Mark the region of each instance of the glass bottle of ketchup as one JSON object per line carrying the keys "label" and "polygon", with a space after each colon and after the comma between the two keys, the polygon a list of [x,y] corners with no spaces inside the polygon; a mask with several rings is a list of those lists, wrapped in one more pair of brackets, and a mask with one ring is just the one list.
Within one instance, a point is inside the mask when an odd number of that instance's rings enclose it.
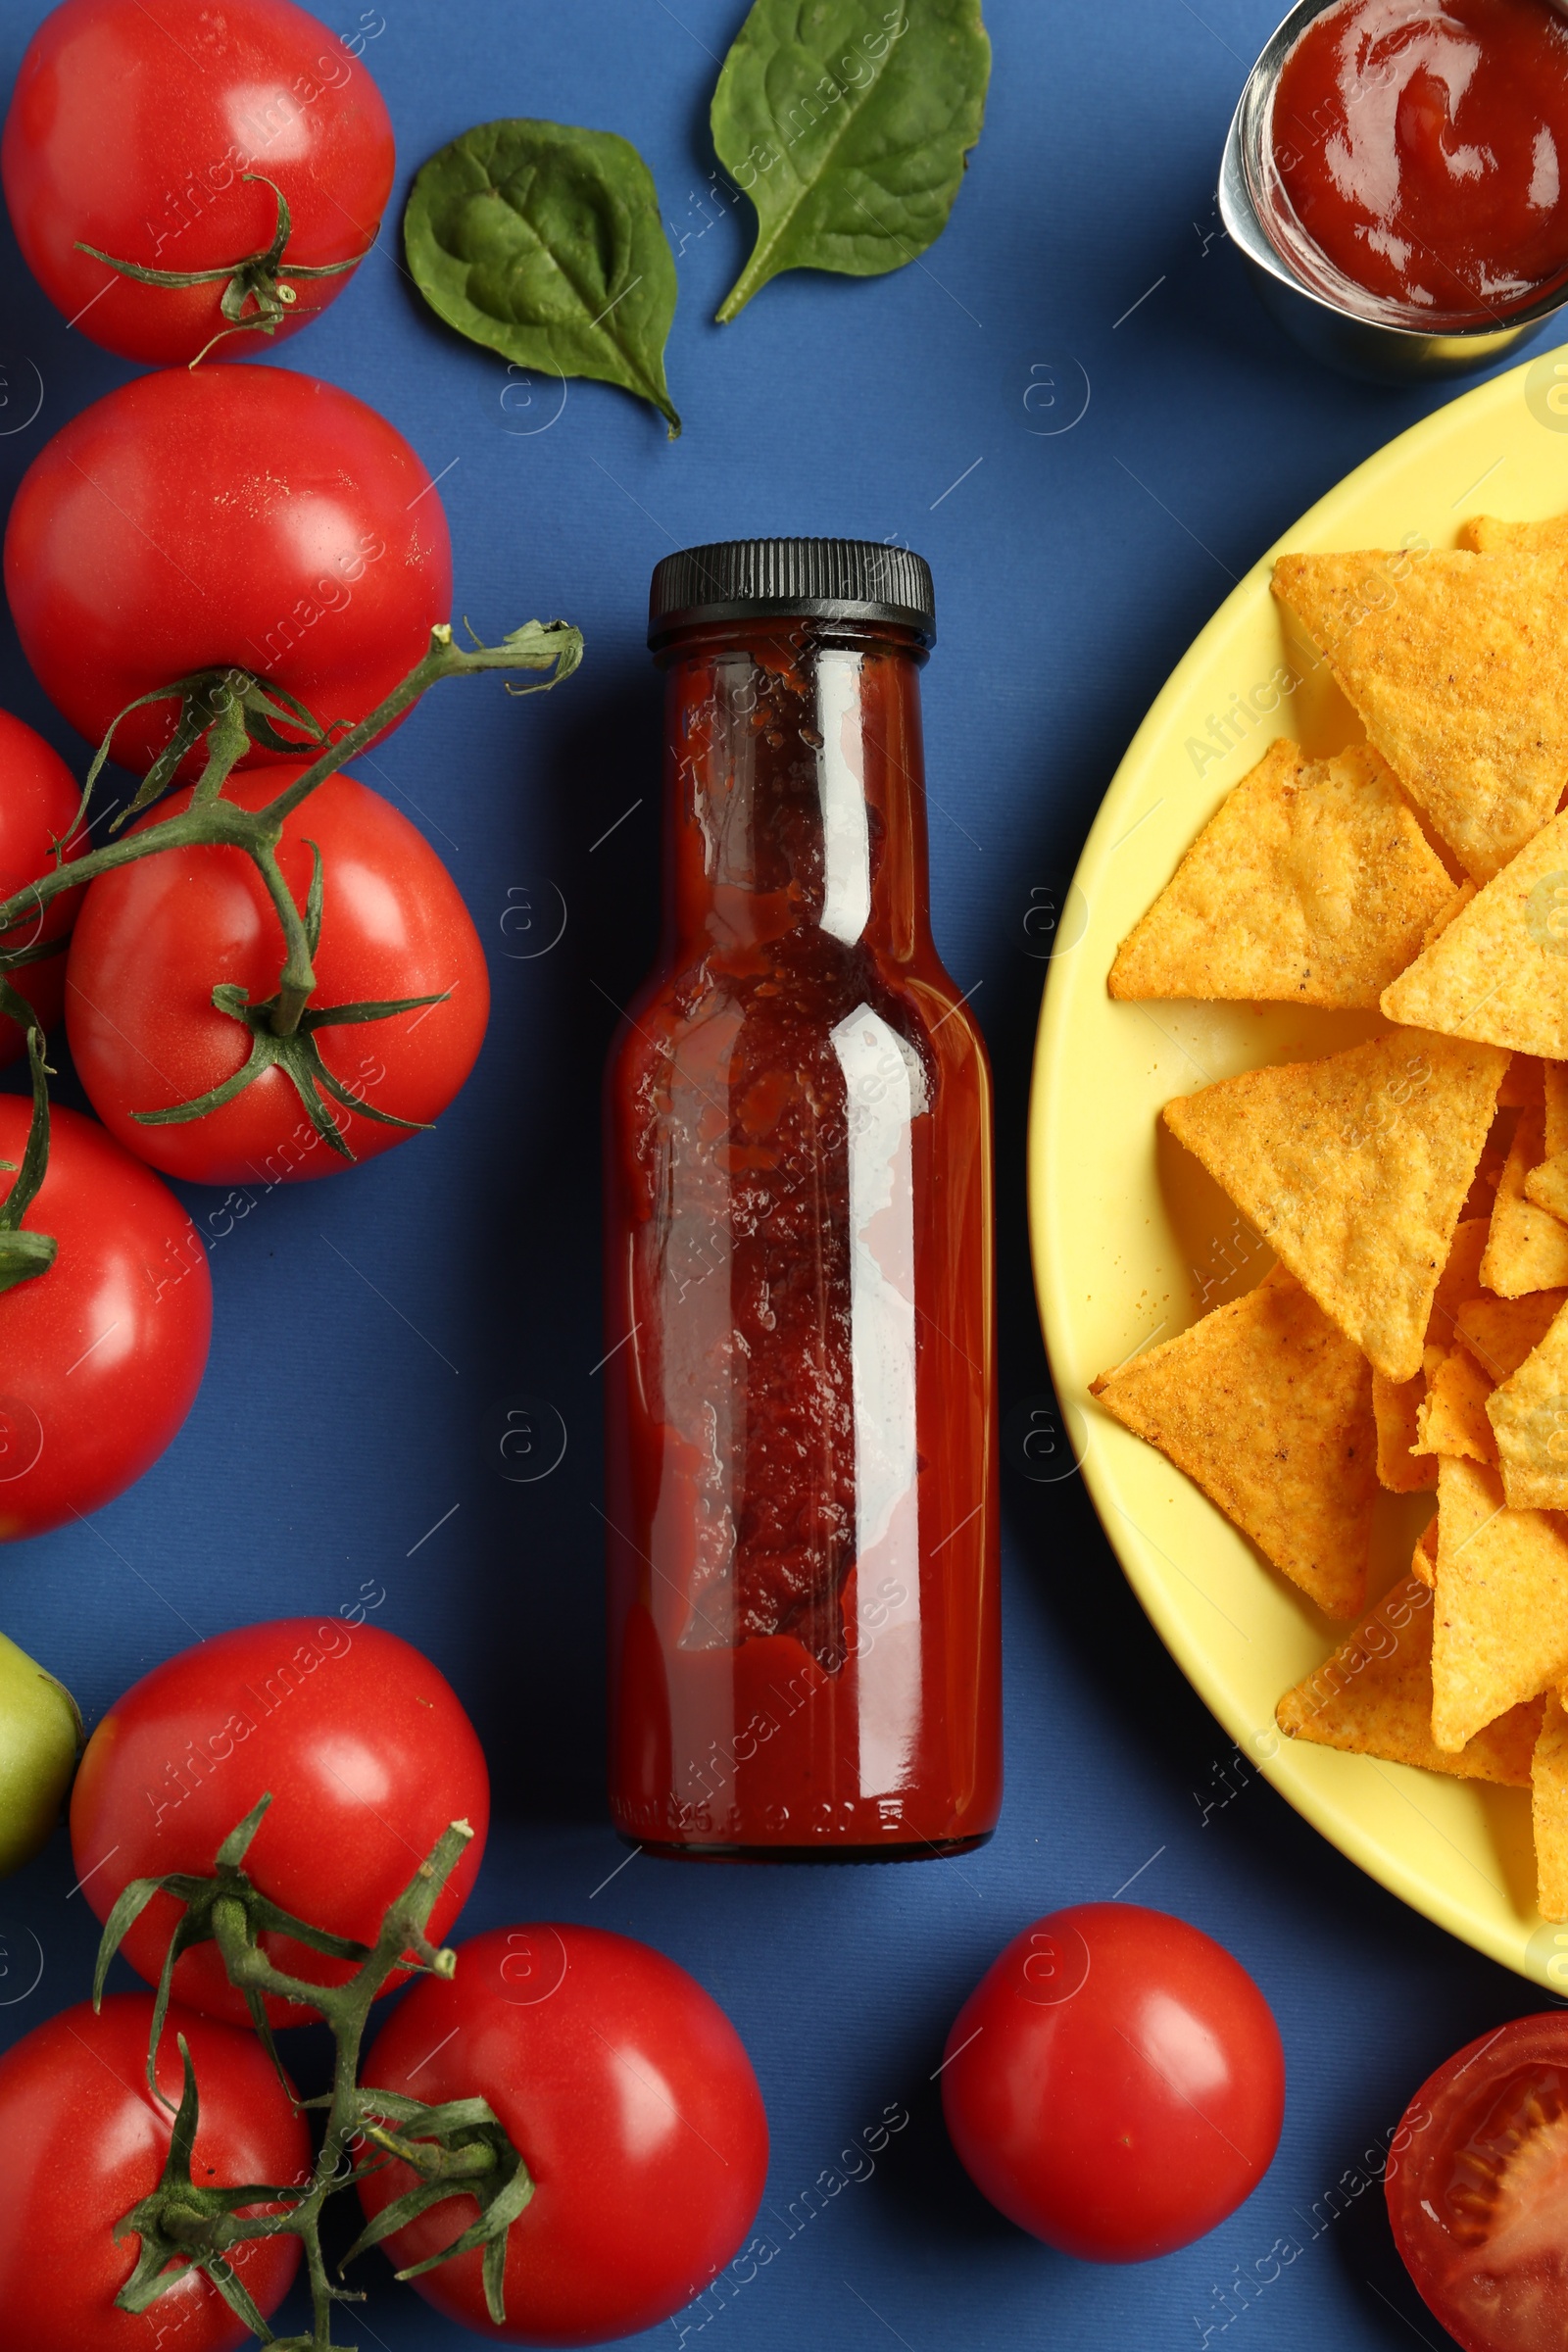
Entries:
{"label": "glass bottle of ketchup", "polygon": [[930,940],[918,674],[935,635],[930,570],[920,557],[874,543],[765,539],[712,544],[667,558],[654,573],[650,643],[666,675],[665,919],[662,955],[615,1039],[607,1084],[607,1359],[612,1813],[622,1836],[655,1852],[706,1858],[865,1860],[952,1855],[986,1840],[1001,1804],[1001,1747],[990,1074],[981,1037]]}

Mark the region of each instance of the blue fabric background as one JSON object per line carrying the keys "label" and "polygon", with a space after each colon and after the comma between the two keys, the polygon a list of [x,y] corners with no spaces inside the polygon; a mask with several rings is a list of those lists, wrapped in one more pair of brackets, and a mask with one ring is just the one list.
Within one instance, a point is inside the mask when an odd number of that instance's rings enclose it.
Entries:
{"label": "blue fabric background", "polygon": [[[440,1130],[348,1176],[263,1197],[230,1232],[212,1193],[184,1195],[211,1241],[218,1322],[206,1385],[181,1438],[142,1484],[83,1527],[14,1548],[0,1564],[0,1623],[75,1689],[90,1723],[141,1670],[219,1627],[385,1593],[376,1617],[438,1659],[471,1709],[491,1757],[499,1817],[466,1927],[569,1917],[646,1936],[689,1968],[730,2011],[760,2070],[774,2139],[767,2206],[777,2216],[895,2102],[911,2124],[747,2285],[641,2340],[740,2352],[1079,2345],[1355,2352],[1441,2337],[1402,2275],[1369,2173],[1415,2085],[1456,2045],[1543,1997],[1427,1925],[1344,1862],[1236,1759],[1132,1602],[1077,1480],[1039,1487],[1004,1471],[1008,1788],[1001,1834],[979,1856],[902,1870],[692,1872],[624,1856],[604,1818],[597,1260],[599,1075],[614,1013],[649,962],[657,927],[659,686],[642,645],[649,569],[669,548],[739,533],[897,534],[932,561],[942,638],[926,676],[936,935],[988,1034],[998,1075],[1004,1410],[1027,1409],[1048,1388],[1026,1259],[1022,1137],[1043,968],[1028,912],[1063,884],[1117,758],[1172,662],[1255,553],[1329,485],[1442,396],[1357,388],[1317,370],[1263,319],[1212,212],[1217,154],[1244,74],[1274,21],[1274,0],[989,0],[996,60],[987,127],[948,231],[923,264],[874,281],[788,276],[722,331],[710,322],[748,247],[751,216],[714,198],[707,102],[745,0],[378,1],[366,53],[398,129],[398,196],[379,249],[336,306],[277,358],[346,385],[390,416],[442,478],[463,611],[491,638],[530,614],[566,614],[587,633],[587,666],[560,695],[517,706],[487,680],[445,686],[376,757],[456,874],[491,953],[495,1004],[481,1064]],[[1016,2232],[973,2191],[946,2144],[933,2080],[949,2020],[996,1950],[1039,1912],[1115,1891],[1140,1872],[1132,1893],[1218,1936],[1257,1977],[1281,2020],[1291,2082],[1283,2144],[1270,2176],[1230,2223],[1183,2254],[1127,2271],[1082,2267]],[[465,126],[511,113],[618,129],[649,159],[679,256],[680,305],[667,359],[685,438],[615,389],[576,383],[554,424],[555,387],[526,389],[429,317],[399,269],[396,224],[413,171]],[[0,495],[67,417],[135,371],[63,329],[0,226]],[[85,1994],[94,1938],[63,1837],[1,1892],[0,2038]],[[536,1485],[506,1484],[485,1459],[486,1415],[519,1393],[552,1404],[568,1437],[561,1467]],[[362,2345],[437,2352],[466,2340],[369,2257],[371,2302],[343,2326]],[[0,641],[0,702],[83,758],[27,674],[8,620]],[[3,0],[0,85],[8,87],[43,0]]]}

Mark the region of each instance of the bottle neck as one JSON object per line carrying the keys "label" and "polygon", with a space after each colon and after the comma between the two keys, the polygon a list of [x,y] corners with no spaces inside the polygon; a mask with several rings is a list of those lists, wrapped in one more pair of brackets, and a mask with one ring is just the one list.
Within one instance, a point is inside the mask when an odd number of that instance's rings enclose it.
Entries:
{"label": "bottle neck", "polygon": [[726,954],[808,934],[907,962],[929,943],[927,861],[918,673],[925,653],[911,632],[802,620],[694,627],[666,648],[666,911],[673,946],[682,954]]}

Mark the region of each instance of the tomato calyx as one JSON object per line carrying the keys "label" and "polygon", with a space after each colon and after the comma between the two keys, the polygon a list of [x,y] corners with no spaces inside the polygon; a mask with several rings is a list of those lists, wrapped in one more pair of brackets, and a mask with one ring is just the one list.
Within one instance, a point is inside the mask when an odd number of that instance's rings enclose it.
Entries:
{"label": "tomato calyx", "polygon": [[[398,2094],[378,2091],[362,2094],[362,2112],[384,2120],[365,2122],[363,2136],[387,2157],[408,2164],[421,2176],[419,2185],[385,2207],[360,2233],[339,2267],[455,2194],[468,2194],[479,2204],[479,2218],[444,2250],[395,2273],[400,2280],[410,2280],[464,2253],[482,2247],[481,2278],[491,2320],[499,2327],[506,2322],[504,2279],[509,2230],[532,2198],[534,2183],[524,2162],[486,2101],[476,2097],[430,2107]],[[357,2180],[375,2167],[361,2165]],[[402,2126],[400,2132],[386,2129],[388,2121]]]}
{"label": "tomato calyx", "polygon": [[[267,2344],[276,2340],[227,2257],[228,2248],[258,2236],[277,2234],[289,2227],[288,2203],[307,2194],[301,2183],[215,2188],[194,2181],[192,2166],[199,2112],[198,2084],[184,2034],[176,2038],[183,2071],[183,2089],[165,2165],[157,2187],[115,2225],[116,2242],[133,2234],[141,2239],[135,2270],[116,2300],[120,2308],[135,2315],[143,2314],[191,2266],[205,2274],[242,2324]],[[255,2216],[253,2227],[242,2217],[246,2208],[282,2204],[282,2215]]]}
{"label": "tomato calyx", "polygon": [[50,1270],[59,1250],[55,1238],[23,1228],[22,1219],[37,1195],[46,1174],[49,1146],[49,1102],[43,1035],[29,1006],[0,974],[0,1010],[25,1028],[32,1086],[32,1111],[24,1157],[5,1201],[0,1206],[0,1294]]}
{"label": "tomato calyx", "polygon": [[[457,1954],[430,1942],[425,1932],[434,1904],[474,1833],[466,1821],[452,1822],[385,1914],[373,1946],[334,1935],[287,1913],[257,1886],[244,1867],[249,1847],[272,1801],[269,1792],[220,1844],[212,1878],[180,1873],[129,1882],[105,1925],[92,1991],[99,2006],[109,1963],[131,1925],[157,1893],[172,1896],[182,1907],[161,1973],[150,2031],[146,2077],[153,2098],[174,2117],[169,2154],[157,2188],[120,2220],[114,2234],[141,2239],[135,2271],[116,2300],[126,2312],[143,2313],[193,2265],[201,2269],[247,2328],[279,2352],[334,2352],[330,2322],[333,2303],[364,2298],[328,2280],[318,2224],[325,2199],[396,2158],[416,2166],[421,2182],[363,2231],[337,2269],[417,2212],[458,2194],[475,2198],[479,2217],[417,2272],[482,2247],[486,2301],[498,2326],[505,2322],[504,2278],[508,2233],[532,2197],[534,2183],[523,2159],[486,2100],[470,2097],[434,2105],[359,2084],[360,2046],[375,2000],[392,1979],[412,1969],[451,1979]],[[297,2104],[327,2111],[321,2146],[309,2180],[213,2189],[193,2182],[191,2161],[199,2116],[199,2093],[186,2043],[178,2040],[185,2081],[177,2111],[157,2086],[156,2064],[178,1956],[202,1941],[215,1941],[290,2098],[265,2007],[268,1994],[318,2012],[337,2045],[331,2092]],[[227,2258],[234,2246],[286,2232],[302,2238],[314,2301],[312,2332],[287,2340],[274,2338]],[[348,1980],[332,1986],[308,1982],[279,1969],[260,1939],[281,1934],[324,1955],[354,1964]]]}
{"label": "tomato calyx", "polygon": [[[294,1086],[315,1131],[337,1155],[352,1163],[356,1156],[330,1107],[333,1102],[350,1112],[410,1132],[422,1131],[428,1122],[412,1121],[374,1106],[340,1081],[322,1059],[315,1035],[322,1027],[371,1022],[444,1003],[449,992],[398,1000],[365,1001],[297,1011],[295,1027],[280,1033],[278,1026],[283,1001],[281,988],[268,999],[252,1004],[241,985],[220,982],[212,991],[212,1004],[247,1029],[253,1041],[247,1061],[230,1078],[186,1102],[157,1110],[131,1113],[140,1125],[165,1125],[189,1122],[228,1104],[268,1069],[280,1068]],[[315,842],[306,842],[313,854],[313,874],[304,920],[307,955],[313,960],[319,943],[323,904],[323,866],[319,850]]]}
{"label": "tomato calyx", "polygon": [[[278,324],[292,316],[317,316],[315,311],[296,312],[298,289],[290,281],[322,279],[353,271],[374,245],[375,233],[364,251],[343,262],[316,266],[296,265],[283,258],[293,225],[290,208],[282,190],[263,173],[246,172],[242,180],[270,187],[276,200],[277,214],[273,236],[268,247],[232,263],[189,271],[163,270],[119,259],[79,239],[74,247],[135,282],[163,288],[181,289],[227,280],[219,308],[227,324],[217,332],[188,364],[193,370],[216,345],[232,334],[255,330],[271,337]],[[247,306],[254,304],[254,314],[247,316]]]}
{"label": "tomato calyx", "polygon": [[315,1033],[323,1027],[384,1019],[443,1003],[450,992],[399,1000],[352,1003],[302,1011],[297,1028],[280,1036],[275,1029],[282,992],[253,1004],[238,984],[220,983],[212,991],[213,1005],[250,1030],[253,1046],[246,1061],[232,1077],[199,1097],[164,1109],[130,1113],[138,1123],[151,1126],[185,1123],[228,1104],[268,1069],[280,1068],[293,1084],[315,1131],[338,1156],[351,1163],[357,1158],[329,1105],[332,1102],[352,1113],[409,1132],[423,1132],[430,1123],[407,1119],[379,1108],[343,1084],[321,1059]]}

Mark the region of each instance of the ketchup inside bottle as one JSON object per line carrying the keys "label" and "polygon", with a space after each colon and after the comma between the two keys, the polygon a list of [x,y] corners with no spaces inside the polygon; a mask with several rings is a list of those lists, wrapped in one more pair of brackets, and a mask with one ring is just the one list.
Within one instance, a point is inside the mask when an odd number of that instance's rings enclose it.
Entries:
{"label": "ketchup inside bottle", "polygon": [[613,1047],[607,1083],[607,1363],[612,1817],[624,1836],[658,1851],[742,1858],[914,1856],[956,1851],[990,1835],[1001,1797],[989,1069],[978,1031],[937,957],[928,930],[917,634],[884,624],[770,618],[687,626],[666,643],[666,870],[664,945]]}
{"label": "ketchup inside bottle", "polygon": [[1507,317],[1556,287],[1568,271],[1568,26],[1544,0],[1341,0],[1306,26],[1282,66],[1269,122],[1273,166],[1293,219],[1331,269],[1372,296],[1436,326]]}

